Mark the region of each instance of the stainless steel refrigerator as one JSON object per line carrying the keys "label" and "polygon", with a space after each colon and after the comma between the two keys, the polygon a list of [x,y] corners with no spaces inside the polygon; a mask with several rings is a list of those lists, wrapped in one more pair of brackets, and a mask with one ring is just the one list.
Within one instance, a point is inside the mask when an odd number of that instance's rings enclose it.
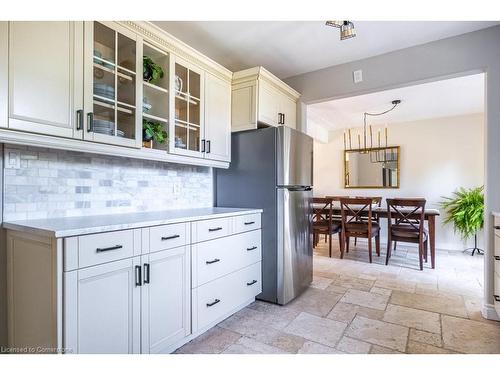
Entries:
{"label": "stainless steel refrigerator", "polygon": [[232,133],[232,153],[230,169],[219,169],[215,171],[215,202],[217,206],[252,208],[262,208],[262,284],[263,292],[256,298],[284,305],[299,295],[312,282],[312,245],[311,222],[313,148],[312,138],[298,131],[285,127],[268,128]]}

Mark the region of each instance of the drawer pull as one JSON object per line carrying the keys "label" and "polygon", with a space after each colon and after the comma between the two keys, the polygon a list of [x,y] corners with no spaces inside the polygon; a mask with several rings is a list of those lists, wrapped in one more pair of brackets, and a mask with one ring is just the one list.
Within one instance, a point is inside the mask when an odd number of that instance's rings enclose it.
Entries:
{"label": "drawer pull", "polygon": [[206,261],[206,264],[211,264],[216,263],[220,261],[220,259],[216,258],[215,259],[210,261]]}
{"label": "drawer pull", "polygon": [[141,269],[142,269],[140,265],[136,265],[135,268],[135,286],[142,286],[142,278],[141,273],[142,275]]}
{"label": "drawer pull", "polygon": [[97,253],[109,251],[115,250],[123,248],[123,246],[121,245],[115,245],[115,246],[104,248],[97,248],[96,251]]}
{"label": "drawer pull", "polygon": [[219,227],[215,228],[209,228],[208,230],[209,232],[213,232],[218,231],[223,229],[222,227]]}
{"label": "drawer pull", "polygon": [[246,286],[250,286],[258,282],[256,281],[258,280],[253,280],[252,282],[247,282],[246,284],[248,285]]}
{"label": "drawer pull", "polygon": [[496,260],[500,260],[500,256],[494,256],[495,261]]}
{"label": "drawer pull", "polygon": [[176,235],[178,234],[166,237],[161,237],[162,242],[163,241],[168,240],[175,239],[180,237],[180,235]]}
{"label": "drawer pull", "polygon": [[210,303],[207,303],[206,306],[209,307],[213,306],[221,301],[219,299],[215,299],[214,302]]}
{"label": "drawer pull", "polygon": [[254,247],[247,248],[247,251],[251,251],[257,249],[257,246],[252,246]]}
{"label": "drawer pull", "polygon": [[494,297],[495,301],[500,302],[500,296],[498,295],[494,295]]}
{"label": "drawer pull", "polygon": [[494,226],[494,229],[500,229],[500,226],[496,225],[498,226]]}
{"label": "drawer pull", "polygon": [[244,222],[244,225],[250,225],[255,224],[255,221],[250,221],[252,222]]}

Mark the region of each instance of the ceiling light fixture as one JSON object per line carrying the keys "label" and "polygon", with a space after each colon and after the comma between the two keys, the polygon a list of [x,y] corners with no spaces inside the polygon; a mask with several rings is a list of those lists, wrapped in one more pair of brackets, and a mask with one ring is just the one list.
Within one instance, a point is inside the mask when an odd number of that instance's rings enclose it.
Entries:
{"label": "ceiling light fixture", "polygon": [[356,33],[355,28],[353,22],[349,21],[326,21],[326,25],[332,27],[339,28],[340,30],[340,40],[343,40],[352,38],[356,36]]}

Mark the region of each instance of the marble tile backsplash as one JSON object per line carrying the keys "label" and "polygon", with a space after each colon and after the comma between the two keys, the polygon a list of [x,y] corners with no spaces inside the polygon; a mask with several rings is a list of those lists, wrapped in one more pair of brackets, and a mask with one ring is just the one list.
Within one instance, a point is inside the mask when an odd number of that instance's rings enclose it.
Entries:
{"label": "marble tile backsplash", "polygon": [[211,168],[104,156],[77,152],[65,151],[19,146],[5,145],[4,156],[11,151],[20,151],[20,162],[15,169],[4,168],[4,221],[105,214],[145,211],[154,211],[181,208],[208,207],[213,206],[213,177]]}

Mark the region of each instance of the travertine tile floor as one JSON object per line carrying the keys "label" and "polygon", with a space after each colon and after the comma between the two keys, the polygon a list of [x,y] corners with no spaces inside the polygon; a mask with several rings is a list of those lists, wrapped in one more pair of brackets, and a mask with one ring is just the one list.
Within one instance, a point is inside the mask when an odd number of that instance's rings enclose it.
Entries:
{"label": "travertine tile floor", "polygon": [[428,264],[423,271],[418,271],[417,251],[401,245],[391,259],[389,266],[385,266],[385,249],[379,259],[375,254],[373,264],[369,264],[366,247],[359,244],[341,261],[338,250],[329,258],[327,245],[321,242],[315,251],[313,284],[301,296],[284,307],[258,301],[225,320],[199,337],[180,348],[176,353],[323,353],[327,354],[364,353],[378,354],[395,353],[500,353],[500,323],[483,319],[480,312],[483,277],[483,257],[464,254],[460,252],[437,251],[437,267],[433,271]]}

